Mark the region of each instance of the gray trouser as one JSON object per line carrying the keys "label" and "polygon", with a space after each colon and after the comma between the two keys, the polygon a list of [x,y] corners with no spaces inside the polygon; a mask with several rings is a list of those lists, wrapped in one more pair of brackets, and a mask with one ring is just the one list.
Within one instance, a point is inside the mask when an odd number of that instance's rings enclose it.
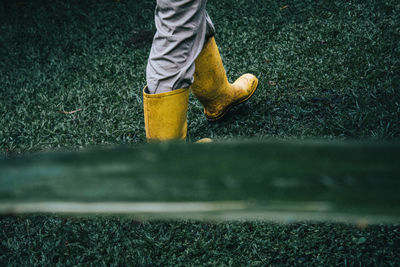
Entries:
{"label": "gray trouser", "polygon": [[195,66],[194,62],[201,51],[207,38],[214,35],[215,29],[205,9],[207,0],[157,0],[157,4],[155,14],[155,24],[157,30],[153,40],[146,71],[146,76],[148,88],[148,93],[155,94],[170,91],[181,88],[188,88],[193,82],[193,77],[195,70]]}

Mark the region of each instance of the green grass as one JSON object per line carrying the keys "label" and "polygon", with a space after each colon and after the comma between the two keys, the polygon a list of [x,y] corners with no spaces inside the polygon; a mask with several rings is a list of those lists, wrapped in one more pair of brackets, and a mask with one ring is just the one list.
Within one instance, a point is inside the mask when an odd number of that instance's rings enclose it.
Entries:
{"label": "green grass", "polygon": [[370,226],[366,228],[339,224],[328,224],[299,223],[282,225],[257,222],[205,223],[186,221],[161,221],[143,222],[121,217],[85,218],[74,218],[51,216],[10,217],[0,217],[3,232],[0,247],[0,261],[3,265],[18,266],[80,265],[107,266],[204,266],[263,266],[267,265],[294,266],[398,266],[400,262],[399,254],[400,236],[400,226]]}
{"label": "green grass", "polygon": [[[199,102],[191,98],[188,117],[190,142],[206,136],[217,139],[244,138],[319,138],[338,139],[357,138],[398,140],[400,135],[400,77],[400,42],[399,21],[400,6],[397,1],[247,1],[236,1],[232,9],[230,1],[209,1],[208,9],[217,29],[216,37],[230,80],[245,72],[252,72],[260,78],[259,90],[249,103],[234,110],[222,122],[210,123],[205,120]],[[0,12],[1,33],[0,40],[0,126],[0,150],[14,153],[68,147],[78,148],[98,144],[128,144],[145,142],[141,92],[145,84],[145,68],[150,46],[148,39],[133,46],[125,46],[134,33],[154,30],[154,1],[3,1]],[[82,111],[69,115],[58,113],[78,109]]]}
{"label": "green grass", "polygon": [[[207,9],[217,29],[216,37],[230,81],[245,72],[252,72],[260,78],[260,86],[254,97],[246,104],[234,109],[220,122],[210,123],[205,120],[200,103],[191,97],[188,118],[188,141],[194,141],[205,136],[218,140],[251,138],[260,139],[366,139],[395,141],[400,139],[400,5],[397,0],[310,1],[209,0]],[[142,41],[129,46],[126,41],[137,39],[139,33],[154,31],[154,1],[104,1],[38,1],[17,1],[5,0],[0,5],[0,153],[5,156],[62,148],[75,149],[104,144],[141,144],[145,142],[141,90],[145,84],[145,67],[151,43],[145,33]],[[186,265],[190,264],[229,265],[273,264],[282,265],[399,265],[399,226],[372,226],[362,230],[349,225],[309,224],[280,225],[259,222],[250,227],[245,222],[213,224],[193,222],[153,222],[139,223],[117,218],[76,219],[47,216],[13,217],[1,217],[0,265],[50,265],[58,263],[87,265],[136,264]],[[58,112],[78,110],[75,114],[65,114]]]}

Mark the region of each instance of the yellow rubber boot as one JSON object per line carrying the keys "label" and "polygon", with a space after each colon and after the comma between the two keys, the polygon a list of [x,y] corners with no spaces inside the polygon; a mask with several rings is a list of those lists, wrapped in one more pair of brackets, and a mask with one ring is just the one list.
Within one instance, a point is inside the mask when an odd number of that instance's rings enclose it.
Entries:
{"label": "yellow rubber boot", "polygon": [[229,83],[226,74],[214,37],[211,37],[205,44],[203,49],[195,61],[195,67],[194,82],[191,86],[192,92],[204,107],[204,112],[207,120],[214,121],[223,117],[230,108],[246,101],[254,94],[258,84],[258,80],[253,74],[245,74],[240,77],[232,84]]}
{"label": "yellow rubber boot", "polygon": [[165,93],[155,94],[147,94],[147,86],[143,90],[143,97],[144,115],[146,135],[148,142],[153,141],[184,140],[186,139],[187,129],[187,115],[189,91],[188,89],[184,88]]}

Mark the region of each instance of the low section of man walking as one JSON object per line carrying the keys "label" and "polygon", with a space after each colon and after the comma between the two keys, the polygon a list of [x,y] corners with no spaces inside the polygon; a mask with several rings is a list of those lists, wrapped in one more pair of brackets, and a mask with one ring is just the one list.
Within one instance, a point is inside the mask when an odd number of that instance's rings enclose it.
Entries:
{"label": "low section of man walking", "polygon": [[157,0],[155,15],[155,22],[157,31],[154,37],[146,72],[147,85],[143,91],[143,98],[146,135],[148,141],[163,141],[177,139],[185,139],[187,131],[187,116],[189,89],[191,89],[194,95],[204,106],[204,114],[208,120],[214,121],[223,117],[230,108],[246,101],[254,94],[258,84],[257,78],[251,74],[245,74],[240,77],[232,84],[228,82],[223,64],[214,38],[215,30],[212,22],[206,11],[206,0]]}

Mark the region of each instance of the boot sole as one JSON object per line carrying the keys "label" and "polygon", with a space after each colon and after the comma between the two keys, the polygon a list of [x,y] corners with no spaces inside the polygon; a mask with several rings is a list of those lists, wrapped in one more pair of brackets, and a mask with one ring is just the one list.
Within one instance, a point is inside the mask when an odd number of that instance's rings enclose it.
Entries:
{"label": "boot sole", "polygon": [[[237,102],[234,102],[227,106],[219,115],[214,117],[210,117],[205,114],[207,120],[210,121],[216,121],[220,119],[232,108],[249,100],[254,94],[258,87],[258,79],[254,81],[256,84],[254,89],[246,98],[241,100]],[[253,86],[254,82],[252,85]]]}

